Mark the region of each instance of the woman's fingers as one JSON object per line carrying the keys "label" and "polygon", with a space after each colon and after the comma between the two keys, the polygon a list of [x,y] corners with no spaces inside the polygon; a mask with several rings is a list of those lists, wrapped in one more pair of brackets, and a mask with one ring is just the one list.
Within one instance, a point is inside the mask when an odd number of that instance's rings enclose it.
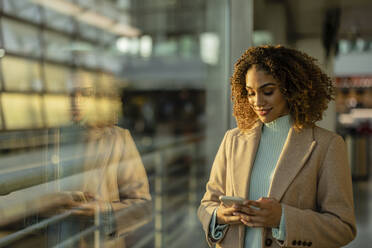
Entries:
{"label": "woman's fingers", "polygon": [[225,219],[226,224],[236,224],[241,223],[241,219],[240,216],[226,216]]}
{"label": "woman's fingers", "polygon": [[217,210],[217,223],[220,224],[236,224],[241,223],[240,220],[240,216],[236,216],[232,214],[237,211],[237,210],[236,206],[228,207],[225,206],[221,204],[219,208]]}
{"label": "woman's fingers", "polygon": [[236,210],[235,212],[239,212],[249,215],[257,215],[262,216],[264,214],[262,210],[260,209],[244,206],[239,206]]}
{"label": "woman's fingers", "polygon": [[277,200],[270,198],[261,198],[257,201],[247,201],[244,206],[239,207],[239,211],[232,213],[235,215],[241,217],[241,222],[246,225],[252,227],[278,227],[280,223],[281,213],[282,215],[281,204]]}

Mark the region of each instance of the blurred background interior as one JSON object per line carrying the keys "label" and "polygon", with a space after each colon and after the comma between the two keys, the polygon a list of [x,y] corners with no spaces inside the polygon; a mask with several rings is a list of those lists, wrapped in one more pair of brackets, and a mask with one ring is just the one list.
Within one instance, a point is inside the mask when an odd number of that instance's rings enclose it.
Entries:
{"label": "blurred background interior", "polygon": [[[371,166],[372,82],[372,4],[369,0],[109,0],[0,0],[0,218],[7,223],[18,222],[18,228],[1,232],[0,247],[14,247],[35,232],[46,228],[48,220],[30,220],[32,206],[43,199],[40,189],[48,183],[63,180],[57,176],[45,178],[45,168],[57,168],[63,165],[62,160],[79,158],[60,153],[60,148],[75,145],[75,134],[60,133],[61,128],[71,125],[71,99],[74,86],[87,83],[95,88],[94,96],[86,99],[86,110],[89,114],[91,123],[112,119],[115,111],[118,126],[129,130],[137,146],[147,173],[152,199],[152,215],[149,220],[125,233],[127,247],[207,247],[202,229],[197,220],[196,213],[215,154],[225,131],[235,125],[231,112],[229,81],[233,64],[243,51],[252,45],[281,44],[302,50],[319,60],[321,67],[335,79],[336,96],[319,125],[342,135],[347,143],[351,170],[353,177],[358,237],[346,247],[369,247],[372,241],[372,183],[370,175]],[[95,247],[103,244],[97,239]]]}

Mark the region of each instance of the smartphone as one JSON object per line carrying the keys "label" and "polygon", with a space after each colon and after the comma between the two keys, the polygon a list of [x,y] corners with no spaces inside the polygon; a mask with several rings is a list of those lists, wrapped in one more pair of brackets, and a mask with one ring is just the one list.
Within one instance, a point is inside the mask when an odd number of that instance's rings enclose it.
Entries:
{"label": "smartphone", "polygon": [[232,206],[233,204],[237,204],[242,205],[243,203],[246,199],[240,197],[228,196],[221,196],[220,195],[219,200],[224,203],[225,206]]}

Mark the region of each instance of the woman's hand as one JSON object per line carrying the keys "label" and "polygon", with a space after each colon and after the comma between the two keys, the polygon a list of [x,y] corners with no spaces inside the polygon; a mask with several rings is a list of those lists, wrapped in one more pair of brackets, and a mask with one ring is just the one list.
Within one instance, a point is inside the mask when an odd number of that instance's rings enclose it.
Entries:
{"label": "woman's hand", "polygon": [[[276,199],[263,197],[256,201],[246,201],[243,205],[237,206],[239,208],[232,214],[239,217],[241,222],[246,225],[250,227],[266,227],[275,228],[279,227],[280,222],[282,213],[281,205]],[[257,208],[252,208],[251,206],[255,207]]]}
{"label": "woman's hand", "polygon": [[241,220],[240,222],[241,217],[239,216],[234,216],[233,213],[239,210],[239,206],[235,204],[234,205],[230,207],[226,207],[223,203],[221,203],[217,210],[216,215],[217,220],[217,224],[241,224]]}
{"label": "woman's hand", "polygon": [[53,201],[47,209],[41,209],[41,216],[48,217],[55,216],[53,215],[69,212],[73,215],[90,217],[94,215],[97,210],[104,209],[105,202],[98,199],[89,193],[85,192],[57,192],[59,193],[54,193],[48,196],[48,200]]}

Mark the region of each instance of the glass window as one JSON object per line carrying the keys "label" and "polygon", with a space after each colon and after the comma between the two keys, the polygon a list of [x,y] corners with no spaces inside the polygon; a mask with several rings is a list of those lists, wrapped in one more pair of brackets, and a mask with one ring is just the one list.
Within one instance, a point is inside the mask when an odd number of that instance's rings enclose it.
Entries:
{"label": "glass window", "polygon": [[105,93],[110,94],[115,91],[117,80],[113,74],[102,72],[103,73],[99,73],[97,84],[97,92],[100,93]]}
{"label": "glass window", "polygon": [[2,25],[4,40],[4,46],[6,50],[14,53],[39,57],[41,54],[40,39],[39,34],[39,30],[34,26],[4,18],[2,18]]}
{"label": "glass window", "polygon": [[28,20],[32,22],[40,23],[41,21],[41,17],[38,6],[30,1],[31,0],[3,0],[3,4],[4,12],[10,14],[17,16],[23,19]]}
{"label": "glass window", "polygon": [[91,125],[95,125],[101,120],[101,116],[98,115],[97,106],[98,104],[96,98],[92,97],[82,97],[81,100],[81,109],[83,117],[83,122],[86,124]]}
{"label": "glass window", "polygon": [[71,63],[72,59],[72,43],[70,39],[70,38],[58,33],[49,31],[45,31],[44,33],[45,47],[45,58],[61,62]]}
{"label": "glass window", "polygon": [[70,100],[69,96],[65,95],[44,95],[44,106],[46,118],[46,123],[48,127],[59,127],[64,126],[70,123],[71,123],[71,117],[70,108],[71,110],[70,104]]}
{"label": "glass window", "polygon": [[[0,182],[10,187],[0,188],[0,207],[6,218],[0,218],[0,227],[7,220],[13,234],[23,234],[8,246],[25,247],[34,242],[43,247],[87,246],[138,247],[207,247],[204,234],[196,216],[197,210],[214,157],[227,126],[229,115],[228,73],[230,68],[227,6],[230,1],[220,0],[165,1],[161,0],[40,0],[38,6],[42,11],[33,14],[42,21],[30,23],[11,11],[2,26],[7,53],[1,61],[4,84],[0,97],[6,130],[0,131]],[[125,30],[125,24],[142,31],[136,37],[118,35],[114,24],[112,30],[99,28],[101,22],[110,22],[108,18],[121,23],[120,30]],[[84,215],[67,215],[73,209],[65,206],[70,201],[77,205],[84,204]],[[14,1],[6,0],[6,8],[23,7]],[[96,12],[89,15],[77,16],[78,10]],[[23,235],[30,228],[40,228],[29,236]],[[4,246],[8,236],[1,236],[0,246]],[[201,38],[203,34],[210,34],[206,42]],[[12,174],[6,174],[13,164]]]}
{"label": "glass window", "polygon": [[3,93],[1,97],[6,127],[8,130],[17,129],[26,129],[39,128],[43,126],[41,104],[41,98],[39,95],[29,94],[28,95],[16,93]]}
{"label": "glass window", "polygon": [[113,99],[112,99],[105,97],[100,97],[102,98],[97,98],[97,113],[100,117],[100,121],[108,122],[111,121],[111,122],[119,117],[118,114],[120,114],[121,110],[121,105],[120,101]]}
{"label": "glass window", "polygon": [[98,40],[99,36],[101,32],[96,28],[83,22],[79,21],[78,23],[77,21],[81,37],[94,41]]}
{"label": "glass window", "polygon": [[46,21],[46,25],[49,27],[59,30],[69,33],[72,33],[74,29],[73,19],[71,16],[67,16],[59,13],[51,9],[45,8],[43,9]]}
{"label": "glass window", "polygon": [[93,71],[89,71],[82,69],[77,69],[73,74],[72,80],[70,81],[69,82],[68,88],[71,92],[74,88],[78,87],[79,88],[93,87],[95,89],[97,81],[97,73]]}
{"label": "glass window", "polygon": [[39,62],[32,60],[15,57],[6,55],[2,60],[3,77],[5,85],[5,89],[8,91],[28,91],[32,90],[39,91],[42,89],[42,82],[40,74],[40,67]]}
{"label": "glass window", "polygon": [[79,41],[74,41],[72,46],[72,50],[73,50],[75,54],[74,55],[76,64],[82,67],[95,68],[99,67],[98,66],[98,61],[99,59],[95,50],[95,47],[91,44],[87,42]]}
{"label": "glass window", "polygon": [[[4,127],[3,126],[2,118],[0,116],[0,130],[3,130]],[[4,113],[0,112],[1,115]],[[0,110],[1,112],[2,110],[3,109]],[[1,94],[0,97],[1,99]],[[0,101],[1,101],[1,100],[0,99]]]}
{"label": "glass window", "polygon": [[69,81],[70,79],[71,81],[71,74],[70,69],[69,67],[53,64],[44,64],[44,69],[46,84],[46,91],[49,92],[67,92],[67,85]]}

